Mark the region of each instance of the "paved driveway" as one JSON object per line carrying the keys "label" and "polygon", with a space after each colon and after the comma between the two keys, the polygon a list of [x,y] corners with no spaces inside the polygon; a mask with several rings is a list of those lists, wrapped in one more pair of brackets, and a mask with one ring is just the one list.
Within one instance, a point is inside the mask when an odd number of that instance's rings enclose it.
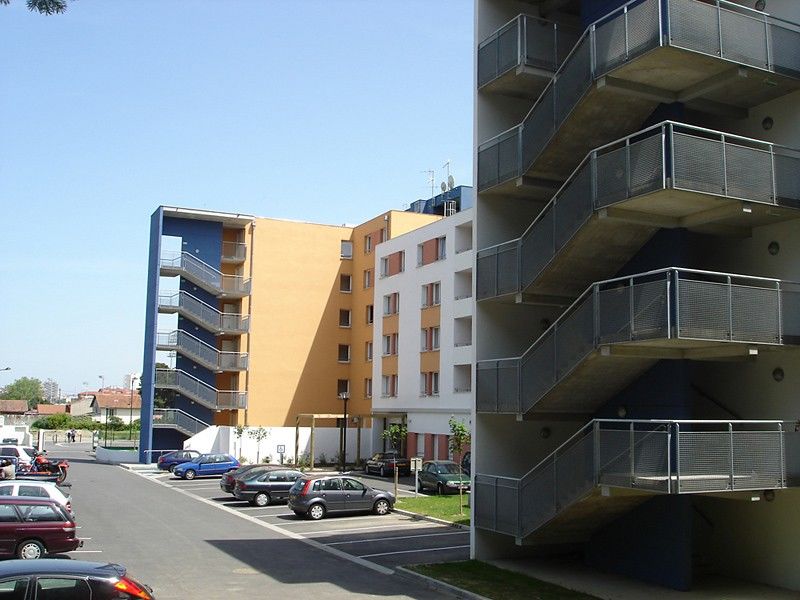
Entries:
{"label": "paved driveway", "polygon": [[[394,512],[384,516],[360,515],[327,516],[322,521],[311,521],[297,516],[283,503],[260,508],[238,500],[220,489],[219,478],[196,479],[191,481],[178,479],[169,474],[150,473],[145,476],[204,502],[231,510],[244,517],[264,523],[290,535],[313,541],[351,556],[390,568],[400,565],[465,560],[469,559],[469,530],[422,520]],[[357,478],[378,489],[392,490],[392,480],[353,473]],[[413,483],[405,481],[400,490],[400,495],[413,495]]]}

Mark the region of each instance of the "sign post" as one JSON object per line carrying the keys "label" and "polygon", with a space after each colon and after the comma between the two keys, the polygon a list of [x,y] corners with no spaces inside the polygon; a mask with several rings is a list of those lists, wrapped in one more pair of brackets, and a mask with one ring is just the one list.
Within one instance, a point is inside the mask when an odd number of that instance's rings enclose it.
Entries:
{"label": "sign post", "polygon": [[282,466],[284,462],[285,446],[285,445],[281,444],[277,446],[277,452],[280,456],[280,463]]}
{"label": "sign post", "polygon": [[419,484],[419,472],[421,468],[422,464],[422,458],[418,457],[412,457],[410,460],[410,469],[414,472],[415,476],[415,486],[414,494],[416,498],[418,496]]}

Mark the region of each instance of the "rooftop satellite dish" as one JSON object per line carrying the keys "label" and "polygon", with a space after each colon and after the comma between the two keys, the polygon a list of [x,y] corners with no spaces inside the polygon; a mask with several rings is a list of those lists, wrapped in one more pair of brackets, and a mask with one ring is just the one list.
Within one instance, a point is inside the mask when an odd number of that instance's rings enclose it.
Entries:
{"label": "rooftop satellite dish", "polygon": [[447,190],[447,186],[445,182],[443,182],[440,184],[440,188],[442,192],[446,192]]}
{"label": "rooftop satellite dish", "polygon": [[448,179],[447,183],[448,185],[448,189],[452,190],[455,186],[455,183],[454,178],[452,175],[448,175]]}

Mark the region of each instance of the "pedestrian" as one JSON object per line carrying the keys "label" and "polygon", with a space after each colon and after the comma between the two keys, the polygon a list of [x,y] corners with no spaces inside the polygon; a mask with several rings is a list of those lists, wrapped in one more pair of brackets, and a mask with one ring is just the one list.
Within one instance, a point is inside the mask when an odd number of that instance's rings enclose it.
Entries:
{"label": "pedestrian", "polygon": [[76,430],[73,428],[71,431],[71,441],[74,443],[76,440]]}
{"label": "pedestrian", "polygon": [[4,480],[15,479],[16,470],[11,460],[3,459],[0,463],[0,479]]}

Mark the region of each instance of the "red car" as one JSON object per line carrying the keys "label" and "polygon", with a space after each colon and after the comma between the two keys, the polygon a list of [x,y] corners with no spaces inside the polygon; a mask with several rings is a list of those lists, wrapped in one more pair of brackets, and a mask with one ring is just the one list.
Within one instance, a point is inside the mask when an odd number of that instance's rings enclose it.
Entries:
{"label": "red car", "polygon": [[76,536],[76,522],[58,502],[50,499],[26,497],[1,497],[0,502],[0,556],[15,557],[22,559],[38,559],[47,554],[67,552],[80,548],[84,543]]}

